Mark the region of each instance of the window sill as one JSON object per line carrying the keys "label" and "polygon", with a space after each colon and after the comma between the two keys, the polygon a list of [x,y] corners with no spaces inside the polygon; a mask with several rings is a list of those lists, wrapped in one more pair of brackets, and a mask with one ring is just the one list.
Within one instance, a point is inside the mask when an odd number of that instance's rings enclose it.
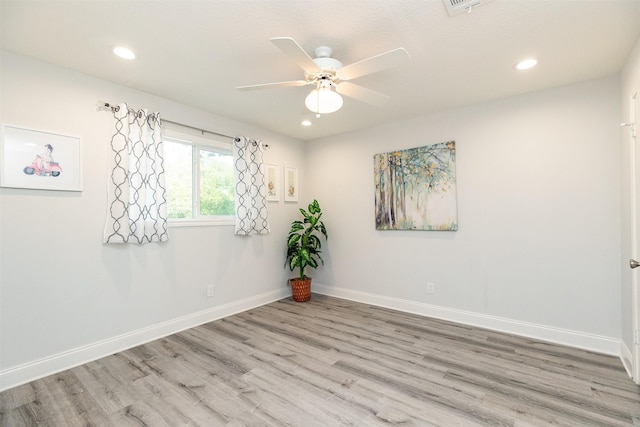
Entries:
{"label": "window sill", "polygon": [[170,228],[177,227],[189,227],[212,226],[234,226],[235,222],[234,218],[211,218],[195,219],[192,218],[188,219],[168,219],[168,225]]}

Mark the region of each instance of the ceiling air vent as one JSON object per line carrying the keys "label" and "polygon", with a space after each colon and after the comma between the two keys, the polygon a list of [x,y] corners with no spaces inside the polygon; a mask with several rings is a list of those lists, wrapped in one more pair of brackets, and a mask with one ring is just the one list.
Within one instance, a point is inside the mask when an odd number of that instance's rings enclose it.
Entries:
{"label": "ceiling air vent", "polygon": [[480,5],[485,3],[490,0],[442,0],[450,16],[453,16],[461,13],[468,12]]}

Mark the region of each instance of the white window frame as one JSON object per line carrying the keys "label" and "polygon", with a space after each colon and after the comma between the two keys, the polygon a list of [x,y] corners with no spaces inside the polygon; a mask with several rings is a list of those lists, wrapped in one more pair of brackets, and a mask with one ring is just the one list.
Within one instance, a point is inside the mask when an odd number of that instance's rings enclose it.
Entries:
{"label": "white window frame", "polygon": [[201,135],[190,129],[193,133],[187,131],[171,129],[163,129],[163,138],[167,141],[191,145],[192,149],[192,218],[168,218],[168,227],[222,226],[235,226],[235,219],[234,215],[201,216],[199,211],[200,207],[200,202],[199,197],[200,191],[200,161],[199,152],[200,148],[207,149],[213,149],[218,152],[226,154],[232,155],[233,149],[232,142],[225,142],[211,137],[205,133]]}

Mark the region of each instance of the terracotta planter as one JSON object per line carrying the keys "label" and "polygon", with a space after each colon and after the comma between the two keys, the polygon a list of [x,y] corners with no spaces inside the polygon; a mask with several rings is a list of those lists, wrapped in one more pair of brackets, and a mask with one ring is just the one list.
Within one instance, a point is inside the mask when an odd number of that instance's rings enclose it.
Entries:
{"label": "terracotta planter", "polygon": [[302,302],[309,301],[311,296],[311,278],[305,276],[305,279],[296,278],[290,279],[289,283],[291,287],[294,301],[298,302]]}

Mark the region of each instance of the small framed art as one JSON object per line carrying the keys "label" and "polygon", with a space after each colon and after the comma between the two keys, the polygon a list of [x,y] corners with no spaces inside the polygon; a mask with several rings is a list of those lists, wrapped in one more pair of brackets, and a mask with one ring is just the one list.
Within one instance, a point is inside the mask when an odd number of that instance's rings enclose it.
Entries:
{"label": "small framed art", "polygon": [[285,167],[284,170],[285,177],[284,182],[284,200],[287,202],[297,202],[298,200],[299,189],[298,186],[298,169],[291,167]]}
{"label": "small framed art", "polygon": [[80,138],[3,124],[0,130],[0,152],[2,156],[0,166],[0,187],[69,191],[82,191],[82,171],[81,142]]}
{"label": "small framed art", "polygon": [[281,186],[280,181],[280,165],[265,163],[265,183],[267,188],[266,197],[266,201],[280,201]]}

